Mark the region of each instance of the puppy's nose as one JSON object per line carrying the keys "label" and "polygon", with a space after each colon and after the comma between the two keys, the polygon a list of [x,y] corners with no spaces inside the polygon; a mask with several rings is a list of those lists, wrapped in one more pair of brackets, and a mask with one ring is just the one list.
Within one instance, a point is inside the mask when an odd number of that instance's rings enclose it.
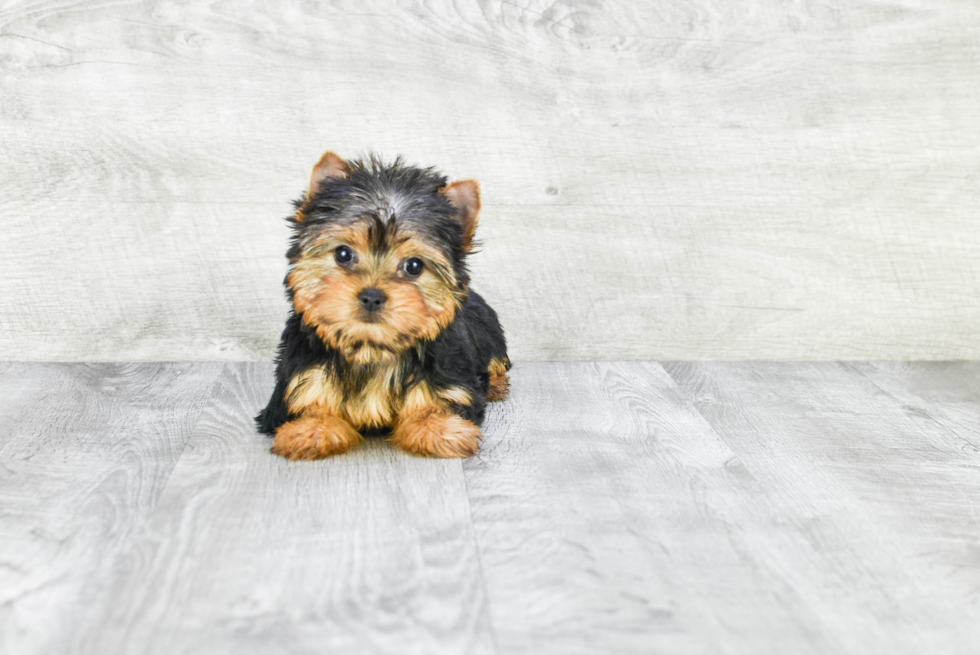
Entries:
{"label": "puppy's nose", "polygon": [[368,288],[361,291],[359,296],[359,300],[362,307],[369,312],[374,312],[380,310],[384,304],[387,298],[384,292],[376,288]]}

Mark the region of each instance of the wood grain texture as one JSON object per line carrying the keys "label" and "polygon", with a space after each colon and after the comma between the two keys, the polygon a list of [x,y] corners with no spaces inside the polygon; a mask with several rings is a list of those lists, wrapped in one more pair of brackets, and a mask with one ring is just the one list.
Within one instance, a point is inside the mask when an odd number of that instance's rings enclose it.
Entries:
{"label": "wood grain texture", "polygon": [[270,439],[256,433],[251,417],[272,389],[271,366],[239,364],[221,379],[213,402],[204,413],[137,545],[125,560],[113,593],[114,601],[80,639],[87,653],[480,653],[493,652],[482,573],[472,529],[460,460],[429,460],[411,457],[377,439],[346,455],[316,462],[292,462],[269,454]]}
{"label": "wood grain texture", "polygon": [[154,508],[202,407],[207,403],[218,372],[215,364],[79,365],[7,364],[0,366],[0,653],[73,653],[80,630],[94,625],[93,611],[112,603],[111,588],[125,554]]}
{"label": "wood grain texture", "polygon": [[512,371],[512,397],[489,408],[483,450],[466,462],[414,459],[376,439],[350,454],[318,462],[289,462],[272,455],[249,421],[273,383],[269,364],[67,365],[0,363],[0,651],[20,654],[211,653],[721,653],[744,654],[973,653],[978,639],[980,511],[980,363],[747,363],[518,363]]}
{"label": "wood grain texture", "polygon": [[965,451],[977,451],[980,447],[980,408],[980,367],[974,362],[939,362],[935,363],[913,362],[856,362],[849,365],[861,372],[876,386],[899,402],[910,417],[926,423],[936,423],[959,440],[959,448]]}
{"label": "wood grain texture", "polygon": [[492,436],[476,460],[467,464],[467,479],[499,642],[505,652],[620,653],[673,652],[758,652],[763,645],[775,652],[827,652],[833,648],[804,596],[770,563],[771,551],[787,550],[766,505],[764,494],[738,459],[682,397],[659,365],[545,364],[521,366],[514,372],[512,398],[487,430]]}
{"label": "wood grain texture", "polygon": [[[958,395],[971,394],[973,425],[978,411],[976,388],[978,365],[897,365],[896,376],[875,367],[867,377],[845,364],[703,364],[667,364],[667,371],[772,498],[784,521],[784,531],[797,532],[832,570],[803,569],[787,570],[830,629],[836,630],[841,642],[833,652],[973,652],[980,637],[980,625],[967,618],[977,611],[980,569],[976,551],[980,522],[980,456],[975,435],[949,429],[933,418],[934,408],[906,401],[928,387],[945,396],[955,385],[939,383],[943,371],[971,378],[973,387],[959,387]],[[873,378],[889,381],[884,387]]]}
{"label": "wood grain texture", "polygon": [[808,2],[698,0],[681,4],[616,1],[309,2],[285,8],[264,3],[39,2],[0,4],[0,357],[11,359],[270,359],[286,310],[280,287],[287,234],[282,219],[324,148],[350,155],[370,148],[482,180],[486,203],[480,231],[486,247],[473,261],[474,285],[498,308],[517,360],[606,359],[699,359],[980,358],[978,171],[980,159],[979,4],[955,0]]}

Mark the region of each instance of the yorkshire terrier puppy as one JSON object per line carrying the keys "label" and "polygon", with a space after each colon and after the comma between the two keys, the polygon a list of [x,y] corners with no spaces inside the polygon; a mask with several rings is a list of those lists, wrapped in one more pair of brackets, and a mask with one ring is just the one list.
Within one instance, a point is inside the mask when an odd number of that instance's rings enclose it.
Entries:
{"label": "yorkshire terrier puppy", "polygon": [[267,407],[255,418],[260,431],[274,436],[273,453],[292,459],[316,459],[342,453],[359,444],[363,434],[390,432],[390,441],[407,452],[425,456],[451,458],[472,456],[478,451],[486,402],[505,399],[509,389],[506,343],[495,311],[469,285],[466,258],[471,250],[480,208],[479,186],[474,179],[450,183],[437,171],[408,166],[399,159],[386,164],[374,156],[348,162],[328,151],[313,169],[308,193],[295,204],[296,212],[289,220],[293,229],[285,287],[292,306],[279,346],[275,388]]}

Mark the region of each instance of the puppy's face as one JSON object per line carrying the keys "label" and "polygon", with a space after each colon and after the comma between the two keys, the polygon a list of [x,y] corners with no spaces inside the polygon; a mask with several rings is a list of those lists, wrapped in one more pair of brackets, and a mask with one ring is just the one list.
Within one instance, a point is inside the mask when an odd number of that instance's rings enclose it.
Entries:
{"label": "puppy's face", "polygon": [[296,310],[326,344],[340,351],[348,361],[364,364],[389,362],[421,340],[432,340],[452,321],[466,293],[468,280],[464,260],[469,248],[479,206],[478,188],[472,180],[446,185],[444,179],[430,171],[403,166],[400,162],[387,166],[375,160],[348,163],[328,152],[314,170],[312,185],[293,220],[296,231],[289,255],[292,265],[286,280]]}
{"label": "puppy's face", "polygon": [[292,290],[295,308],[329,345],[341,351],[347,359],[360,363],[382,361],[406,349],[420,339],[432,339],[453,320],[464,290],[445,254],[418,235],[391,222],[366,218],[351,224],[325,226],[296,262],[286,281]]}

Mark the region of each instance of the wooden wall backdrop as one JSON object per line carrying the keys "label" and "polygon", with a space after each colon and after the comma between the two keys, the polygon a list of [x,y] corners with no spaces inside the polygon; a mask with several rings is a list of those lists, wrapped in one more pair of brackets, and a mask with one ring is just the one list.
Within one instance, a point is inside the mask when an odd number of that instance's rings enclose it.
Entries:
{"label": "wooden wall backdrop", "polygon": [[980,358],[980,4],[973,0],[661,0],[535,0],[227,2],[6,1],[0,7],[0,359],[79,360],[270,359],[286,310],[281,290],[287,229],[282,220],[324,148],[350,155],[372,149],[482,180],[484,251],[473,259],[475,285],[500,309],[516,359],[697,359]]}

